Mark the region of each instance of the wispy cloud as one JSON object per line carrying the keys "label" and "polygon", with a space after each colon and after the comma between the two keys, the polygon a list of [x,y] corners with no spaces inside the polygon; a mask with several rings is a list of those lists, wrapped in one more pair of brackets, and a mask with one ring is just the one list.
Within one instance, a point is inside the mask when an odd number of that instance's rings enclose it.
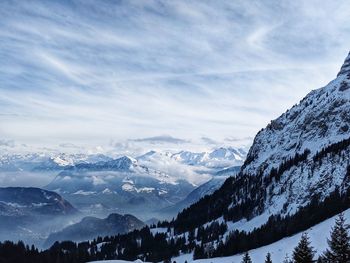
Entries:
{"label": "wispy cloud", "polygon": [[350,39],[349,6],[347,0],[331,1],[273,1],[116,1],[1,1],[0,6],[0,108],[0,137],[13,138],[17,141],[42,144],[66,142],[88,143],[107,142],[111,139],[125,141],[131,138],[150,138],[157,134],[169,134],[186,141],[207,137],[219,142],[229,137],[242,138],[251,137],[268,122],[301,99],[306,93],[325,84],[334,77],[348,51]]}
{"label": "wispy cloud", "polygon": [[0,139],[0,148],[1,146],[5,147],[9,147],[11,148],[15,147],[15,142],[14,140],[10,140]]}
{"label": "wispy cloud", "polygon": [[189,143],[190,141],[178,138],[173,137],[168,135],[160,135],[162,136],[157,136],[145,138],[133,139],[130,141],[139,142],[148,142],[154,144],[164,143],[179,144]]}

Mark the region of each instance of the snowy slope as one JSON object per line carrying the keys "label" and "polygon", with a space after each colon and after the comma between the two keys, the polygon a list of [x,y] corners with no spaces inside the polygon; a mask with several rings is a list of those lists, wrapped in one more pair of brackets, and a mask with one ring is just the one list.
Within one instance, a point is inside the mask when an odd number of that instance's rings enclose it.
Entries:
{"label": "snowy slope", "polygon": [[[264,129],[259,132],[255,138],[252,146],[249,151],[243,171],[248,174],[256,172],[259,168],[263,167],[266,172],[275,167],[284,160],[292,156],[297,152],[302,152],[307,148],[313,154],[328,145],[350,137],[350,97],[349,76],[345,74],[346,70],[341,70],[336,79],[332,81],[326,86],[322,88],[311,92],[299,103],[275,120],[274,120]],[[350,62],[350,55],[349,55],[344,65]]]}
{"label": "snowy slope", "polygon": [[[298,243],[301,237],[302,233],[297,234],[283,239],[270,245],[249,251],[251,257],[253,262],[261,262],[268,252],[270,252],[272,257],[272,262],[283,262],[287,253],[290,258],[294,248]],[[306,231],[310,238],[311,244],[317,252],[315,256],[321,255],[325,251],[328,246],[327,239],[331,230],[335,223],[336,216],[333,217],[320,223],[314,226]],[[176,262],[181,263],[186,260],[189,262],[208,263],[212,262],[225,263],[240,262],[242,258],[242,255],[236,255],[228,257],[205,259],[198,260],[192,261],[192,255],[183,255],[174,259]],[[347,218],[347,222],[350,222],[350,208],[344,212],[345,218]]]}
{"label": "snowy slope", "polygon": [[324,87],[310,92],[303,100],[278,118],[274,120],[264,129],[259,132],[255,138],[252,146],[249,151],[246,164],[243,171],[247,173],[253,173],[265,164],[265,171],[268,171],[271,167],[275,167],[283,160],[294,155],[297,152],[302,152],[308,148],[313,154],[329,144],[337,142],[350,136],[350,90],[349,85],[350,81],[347,69],[350,62],[350,54],[346,60],[337,78]]}
{"label": "snowy slope", "polygon": [[[312,196],[318,195],[321,200],[338,187],[346,190],[349,186],[349,181],[346,176],[349,164],[350,148],[346,147],[341,152],[324,156],[316,162],[313,157],[325,147],[341,141],[350,137],[350,76],[349,71],[350,55],[349,55],[336,79],[332,81],[325,87],[312,91],[299,103],[271,123],[257,134],[251,147],[241,171],[242,176],[254,176],[265,183],[264,187],[267,193],[263,205],[263,211],[272,214],[281,213],[294,213],[301,206],[307,205]],[[269,177],[273,169],[278,170],[282,164],[305,151],[310,151],[306,159],[291,165],[285,170],[280,169],[279,179]],[[246,186],[252,189],[258,185],[251,185]],[[254,198],[261,199],[261,193]],[[237,196],[238,200],[245,196]]]}
{"label": "snowy slope", "polygon": [[[297,235],[289,237],[283,239],[270,245],[249,251],[249,253],[252,259],[253,263],[257,263],[262,262],[268,252],[270,252],[272,257],[272,262],[283,262],[287,254],[291,258],[294,247],[298,244],[302,233],[295,234]],[[335,218],[338,216],[335,216],[311,228],[306,231],[310,238],[311,244],[317,252],[316,255],[321,255],[323,251],[325,251],[327,247],[327,239],[331,230],[335,223]],[[212,258],[208,259],[192,260],[192,254],[186,254],[172,259],[172,261],[176,261],[178,263],[183,263],[187,260],[188,263],[192,262],[203,263],[236,263],[241,262],[242,255],[236,255],[228,257]],[[114,260],[108,261],[97,261],[100,263],[104,262],[109,263],[130,263],[130,261]],[[350,208],[343,213],[350,223]],[[138,262],[143,262],[141,261],[135,261]]]}

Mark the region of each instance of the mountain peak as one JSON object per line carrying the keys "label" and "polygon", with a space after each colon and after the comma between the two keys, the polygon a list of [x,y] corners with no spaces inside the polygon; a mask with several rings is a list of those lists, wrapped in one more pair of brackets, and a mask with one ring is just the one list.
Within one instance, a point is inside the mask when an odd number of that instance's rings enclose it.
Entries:
{"label": "mountain peak", "polygon": [[350,73],[350,53],[349,53],[342,66],[340,70],[340,71],[337,76],[348,74]]}

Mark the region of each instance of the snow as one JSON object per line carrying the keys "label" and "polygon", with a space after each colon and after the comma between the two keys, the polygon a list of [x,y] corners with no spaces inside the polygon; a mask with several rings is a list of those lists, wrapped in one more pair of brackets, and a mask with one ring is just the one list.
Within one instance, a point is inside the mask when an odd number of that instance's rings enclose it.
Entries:
{"label": "snow", "polygon": [[[268,252],[271,253],[272,261],[275,262],[282,262],[287,254],[290,258],[295,247],[298,243],[303,232],[302,232],[290,237],[287,237],[272,244],[249,251],[249,253],[254,263],[262,262]],[[306,231],[310,238],[311,244],[316,251],[316,257],[324,252],[328,246],[327,241],[330,235],[331,228],[334,226],[337,216],[333,217],[312,227]],[[183,263],[187,260],[188,263],[192,262],[199,263],[230,263],[241,262],[242,254],[235,255],[227,257],[193,260],[193,254],[184,254],[171,260],[179,263]],[[130,263],[130,261],[114,260],[106,261],[97,261],[100,263]],[[156,228],[151,230],[153,234],[166,232],[166,228]],[[350,221],[350,208],[343,213],[349,224]],[[144,262],[139,260],[138,262]]]}
{"label": "snow", "polygon": [[182,151],[173,155],[171,157],[180,162],[190,165],[204,166],[209,168],[226,167],[238,165],[242,165],[246,155],[246,152],[242,149],[235,149],[231,147],[221,147],[210,152],[205,152],[197,153],[186,151]]}
{"label": "snow", "polygon": [[151,228],[150,230],[153,235],[157,234],[158,233],[162,233],[160,234],[167,233],[167,230],[169,229],[165,228]]}
{"label": "snow", "polygon": [[137,192],[140,193],[138,192],[146,193],[150,193],[154,191],[156,189],[153,187],[142,187],[144,188],[140,188],[136,189]]}
{"label": "snow", "polygon": [[97,193],[93,191],[87,191],[79,190],[75,192],[74,191],[73,195],[85,195],[83,196],[93,195]]}
{"label": "snow", "polygon": [[129,192],[146,193],[151,193],[156,189],[153,187],[146,187],[136,188],[133,184],[127,183],[122,185],[122,190],[125,191]]}
{"label": "snow", "polygon": [[109,188],[105,188],[102,192],[104,194],[112,194],[113,193]]}
{"label": "snow", "polygon": [[74,161],[72,159],[68,159],[68,160],[61,157],[63,156],[58,156],[54,158],[53,157],[53,161],[57,164],[61,166],[64,166],[73,165]]}
{"label": "snow", "polygon": [[135,188],[132,184],[126,183],[128,184],[123,184],[122,187],[123,192],[124,191],[131,192],[135,190]]}
{"label": "snow", "polygon": [[88,262],[91,263],[97,262],[100,263],[104,263],[102,262],[109,263],[128,263],[132,262],[137,263],[144,263],[144,261],[138,260],[133,261],[117,260],[104,260],[102,261],[98,261]]}
{"label": "snow", "polygon": [[[264,258],[269,251],[273,262],[282,262],[288,253],[290,258],[295,247],[298,243],[301,237],[302,233],[299,233],[295,235],[290,237],[287,237],[279,241],[269,245],[249,251],[249,253],[254,263],[255,262],[262,262],[262,258]],[[321,255],[325,251],[328,246],[327,243],[327,239],[331,230],[335,223],[336,216],[335,216],[327,220],[326,220],[319,224],[314,226],[306,231],[310,238],[311,244],[317,252],[316,255]],[[236,255],[228,257],[205,259],[198,260],[192,261],[192,254],[185,254],[173,259],[178,263],[183,263],[186,259],[188,262],[205,263],[224,263],[241,262],[242,255]],[[350,208],[344,212],[345,217],[349,223],[350,221]]]}

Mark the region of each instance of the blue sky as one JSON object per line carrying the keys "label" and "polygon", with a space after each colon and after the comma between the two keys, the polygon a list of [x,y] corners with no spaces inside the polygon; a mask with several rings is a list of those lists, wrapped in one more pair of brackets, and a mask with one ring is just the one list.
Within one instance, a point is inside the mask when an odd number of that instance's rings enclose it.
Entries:
{"label": "blue sky", "polygon": [[350,6],[348,1],[267,1],[96,1],[5,1],[0,2],[0,143],[5,147],[11,147],[15,144],[66,145],[86,145],[111,144],[125,147],[126,143],[146,142],[156,144],[168,143],[180,148],[194,145],[245,144],[252,140],[256,132],[297,102],[311,90],[323,86],[335,76],[350,49]]}

